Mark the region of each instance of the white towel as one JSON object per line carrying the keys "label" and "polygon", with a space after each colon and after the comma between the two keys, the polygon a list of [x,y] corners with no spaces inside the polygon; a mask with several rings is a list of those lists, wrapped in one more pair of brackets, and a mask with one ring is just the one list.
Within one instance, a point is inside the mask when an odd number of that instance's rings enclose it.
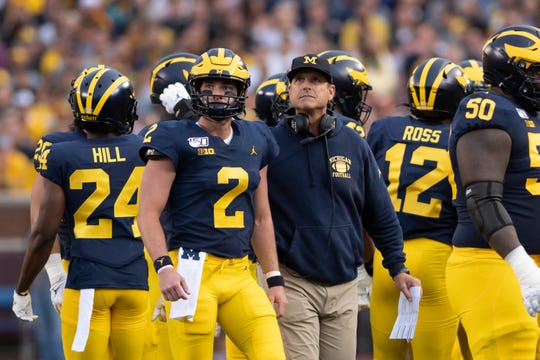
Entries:
{"label": "white towel", "polygon": [[[180,320],[186,316],[188,321],[192,321],[195,314],[202,275],[206,254],[205,252],[198,252],[198,257],[192,256],[186,256],[187,259],[183,258],[184,250],[180,247],[178,254],[178,261],[177,272],[185,278],[191,294],[189,295],[187,300],[180,299],[171,303],[170,319]],[[192,255],[194,254],[188,250],[185,254]]]}
{"label": "white towel", "polygon": [[81,289],[80,292],[78,315],[77,327],[76,332],[72,346],[71,350],[75,352],[83,352],[85,348],[89,336],[90,326],[90,322],[93,310],[94,298],[95,289]]}

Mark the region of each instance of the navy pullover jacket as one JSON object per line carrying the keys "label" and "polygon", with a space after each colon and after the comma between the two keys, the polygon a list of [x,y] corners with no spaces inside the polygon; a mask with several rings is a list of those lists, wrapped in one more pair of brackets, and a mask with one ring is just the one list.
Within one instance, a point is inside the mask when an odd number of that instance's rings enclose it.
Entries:
{"label": "navy pullover jacket", "polygon": [[269,197],[275,230],[278,254],[280,262],[311,281],[327,285],[335,285],[351,281],[357,277],[357,267],[362,264],[363,244],[362,228],[366,229],[383,255],[383,266],[388,269],[391,277],[403,271],[405,259],[401,229],[386,187],[367,142],[353,130],[336,121],[336,129],[329,137],[322,137],[304,144],[300,143],[301,137],[295,134],[282,122],[272,129],[280,149],[279,156],[269,165],[268,174]]}

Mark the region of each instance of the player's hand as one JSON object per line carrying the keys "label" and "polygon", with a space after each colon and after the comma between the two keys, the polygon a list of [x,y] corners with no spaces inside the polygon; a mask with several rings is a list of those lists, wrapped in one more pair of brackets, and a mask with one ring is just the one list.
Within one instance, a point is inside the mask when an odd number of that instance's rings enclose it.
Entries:
{"label": "player's hand", "polygon": [[67,277],[65,273],[63,273],[56,281],[55,283],[51,284],[50,291],[50,296],[53,306],[58,313],[60,313],[62,304],[64,291]]}
{"label": "player's hand", "polygon": [[504,259],[512,268],[518,280],[521,290],[523,301],[528,313],[533,317],[540,313],[540,270],[534,261],[526,252],[524,248],[520,245],[508,253]]}
{"label": "player's hand", "polygon": [[188,285],[185,278],[178,273],[173,267],[169,267],[159,271],[159,281],[160,287],[162,294],[164,300],[171,301],[175,301],[181,299],[187,300],[188,296],[190,293]]}
{"label": "player's hand", "polygon": [[530,287],[522,290],[522,294],[525,306],[530,316],[536,316],[540,311],[540,288],[534,288]]}
{"label": "player's hand", "polygon": [[162,94],[160,94],[159,98],[163,106],[169,114],[175,115],[176,106],[181,100],[185,99],[189,99],[191,98],[184,85],[179,82],[173,83],[163,90]]}
{"label": "player's hand", "polygon": [[13,299],[13,303],[12,310],[16,316],[20,319],[24,321],[32,322],[36,320],[38,316],[33,314],[33,312],[30,293],[24,295],[20,295],[14,290]]}
{"label": "player's hand", "polygon": [[357,285],[358,307],[359,310],[366,309],[370,307],[370,301],[372,285],[372,278],[367,272],[363,263],[358,269],[358,274],[357,278],[358,282]]}
{"label": "player's hand", "polygon": [[152,321],[156,321],[158,319],[162,322],[167,322],[167,319],[165,307],[163,298],[160,296],[157,301],[153,311],[152,317]]}

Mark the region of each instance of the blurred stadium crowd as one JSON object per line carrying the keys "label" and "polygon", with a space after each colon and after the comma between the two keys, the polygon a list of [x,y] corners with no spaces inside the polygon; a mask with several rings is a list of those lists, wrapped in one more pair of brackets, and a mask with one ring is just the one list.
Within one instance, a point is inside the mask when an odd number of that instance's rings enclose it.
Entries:
{"label": "blurred stadium crowd", "polygon": [[67,129],[73,120],[67,100],[71,79],[83,68],[100,63],[110,65],[129,76],[135,84],[140,119],[137,129],[157,120],[149,98],[148,84],[151,68],[157,60],[168,54],[182,51],[199,54],[213,47],[231,48],[244,59],[251,74],[247,119],[254,119],[254,90],[269,75],[285,71],[292,58],[307,53],[316,53],[329,49],[345,50],[358,57],[366,66],[373,89],[368,96],[368,103],[374,107],[370,121],[404,111],[396,105],[406,102],[404,82],[413,67],[426,57],[441,56],[456,62],[471,58],[480,59],[481,48],[488,35],[501,27],[514,24],[538,25],[540,21],[540,3],[535,0],[216,0],[0,0],[0,190],[14,192],[29,192],[35,175],[31,161],[36,141],[47,132]]}

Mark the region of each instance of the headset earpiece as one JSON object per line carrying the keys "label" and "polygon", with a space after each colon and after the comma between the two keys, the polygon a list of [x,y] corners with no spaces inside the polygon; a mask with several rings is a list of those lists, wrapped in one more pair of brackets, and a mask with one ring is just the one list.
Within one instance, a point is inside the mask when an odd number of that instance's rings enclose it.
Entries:
{"label": "headset earpiece", "polygon": [[[296,114],[290,114],[285,116],[285,120],[288,127],[292,130],[294,134],[304,136],[312,136],[309,131],[309,119],[307,115],[302,113],[298,113]],[[335,128],[336,124],[336,118],[331,114],[327,113],[322,116],[319,125],[319,132],[316,136],[323,136],[333,132]]]}
{"label": "headset earpiece", "polygon": [[319,135],[324,134],[330,134],[335,130],[336,122],[336,118],[332,115],[327,113],[323,115],[320,121],[319,126]]}
{"label": "headset earpiece", "polygon": [[309,136],[309,119],[307,115],[302,113],[297,113],[299,114],[287,115],[285,119],[287,124],[294,134],[304,136]]}

